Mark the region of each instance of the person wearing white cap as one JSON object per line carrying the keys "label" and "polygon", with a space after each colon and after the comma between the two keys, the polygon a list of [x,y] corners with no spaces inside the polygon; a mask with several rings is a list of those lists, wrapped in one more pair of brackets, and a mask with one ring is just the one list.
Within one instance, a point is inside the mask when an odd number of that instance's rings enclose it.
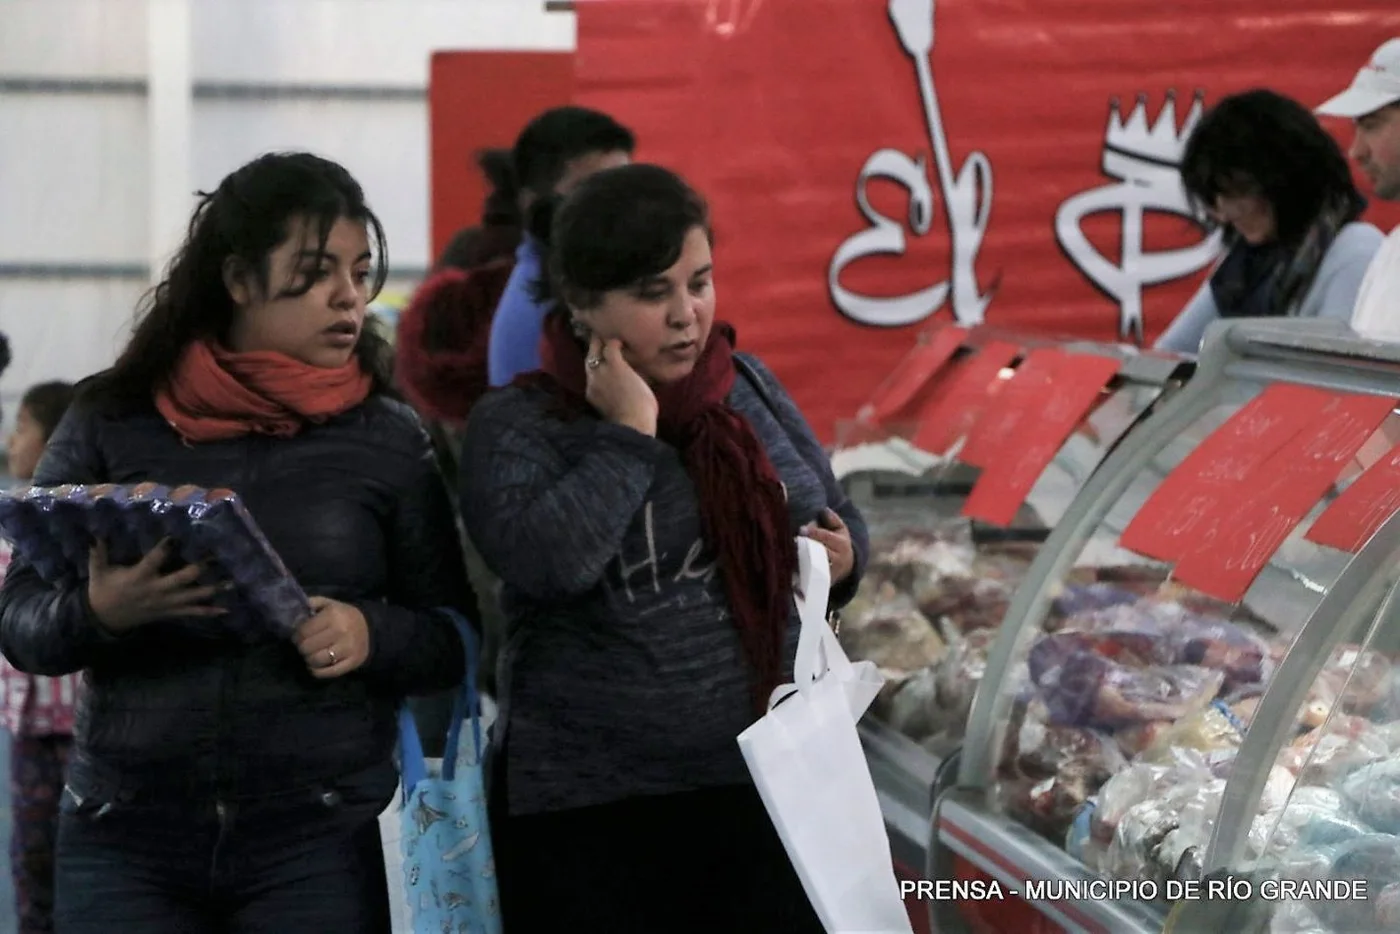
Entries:
{"label": "person wearing white cap", "polygon": [[[1319,114],[1355,120],[1355,135],[1350,154],[1370,180],[1377,198],[1400,202],[1400,40],[1399,36],[1383,43],[1356,75],[1350,87],[1316,109]],[[1400,341],[1400,227],[1396,227],[1372,261],[1358,295],[1352,318],[1352,327],[1359,333],[1372,338]]]}

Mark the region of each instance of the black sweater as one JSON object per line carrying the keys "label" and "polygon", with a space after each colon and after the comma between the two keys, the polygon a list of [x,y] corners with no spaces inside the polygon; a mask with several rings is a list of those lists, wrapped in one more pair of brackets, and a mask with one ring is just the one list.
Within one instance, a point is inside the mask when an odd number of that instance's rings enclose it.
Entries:
{"label": "black sweater", "polygon": [[237,493],[306,592],[349,602],[363,611],[370,627],[371,655],[362,669],[336,680],[316,681],[293,644],[273,637],[248,643],[221,632],[218,619],[157,622],[117,636],[100,627],[87,604],[85,586],[50,587],[18,553],[0,590],[0,648],[17,669],[50,676],[87,669],[70,783],[80,795],[121,794],[203,800],[253,797],[321,786],[358,772],[382,772],[385,796],[392,790],[396,708],[406,695],[444,689],[460,681],[464,670],[461,642],[451,622],[430,609],[447,605],[473,617],[475,608],[448,499],[426,435],[411,409],[383,397],[373,397],[363,405],[287,440],[256,436],[186,446],[153,409],[117,417],[75,407],[55,432],[35,479],[36,485],[155,482],[229,488]]}
{"label": "black sweater", "polygon": [[[702,541],[698,499],[678,450],[652,437],[595,418],[561,421],[549,412],[549,399],[537,391],[512,388],[487,395],[473,411],[463,444],[461,505],[469,535],[487,563],[503,580],[509,634],[500,676],[510,810],[519,814],[594,805],[628,797],[744,783],[749,778],[735,739],[753,721],[748,672],[713,554]],[[761,363],[746,357],[773,405],[741,374],[727,401],[750,421],[787,489],[792,534],[831,506],[850,527],[857,560],[855,573],[831,595],[836,606],[851,599],[868,553],[865,523],[833,477],[827,457],[789,396]],[[794,606],[786,642],[785,673],[790,676],[798,629]]]}

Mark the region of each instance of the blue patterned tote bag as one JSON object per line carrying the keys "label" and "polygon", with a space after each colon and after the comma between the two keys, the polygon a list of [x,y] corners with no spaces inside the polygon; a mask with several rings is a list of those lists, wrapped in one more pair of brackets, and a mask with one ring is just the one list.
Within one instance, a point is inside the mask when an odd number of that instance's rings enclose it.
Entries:
{"label": "blue patterned tote bag", "polygon": [[[466,677],[456,701],[442,761],[425,759],[413,715],[405,707],[400,714],[400,743],[401,793],[381,818],[395,934],[502,934],[494,861],[488,821],[483,762],[486,750],[480,723],[480,701],[476,687],[476,669],[479,647],[475,632],[460,615],[444,609],[458,627],[467,653]],[[469,742],[461,743],[465,726]]]}

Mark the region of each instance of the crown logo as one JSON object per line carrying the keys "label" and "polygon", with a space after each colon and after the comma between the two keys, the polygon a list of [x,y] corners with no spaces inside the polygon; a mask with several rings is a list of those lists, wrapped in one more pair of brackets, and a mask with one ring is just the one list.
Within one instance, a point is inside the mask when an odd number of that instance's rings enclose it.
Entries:
{"label": "crown logo", "polygon": [[1197,90],[1183,125],[1178,130],[1175,91],[1168,91],[1166,101],[1155,122],[1150,125],[1147,114],[1147,94],[1140,94],[1126,122],[1122,117],[1120,101],[1116,98],[1112,100],[1105,138],[1105,157],[1112,153],[1155,166],[1172,169],[1178,168],[1187,141],[1199,122],[1204,112],[1204,91]]}

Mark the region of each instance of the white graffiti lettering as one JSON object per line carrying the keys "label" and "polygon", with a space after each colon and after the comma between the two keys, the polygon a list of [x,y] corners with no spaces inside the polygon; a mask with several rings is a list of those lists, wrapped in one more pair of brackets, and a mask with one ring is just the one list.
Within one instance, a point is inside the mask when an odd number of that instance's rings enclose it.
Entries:
{"label": "white graffiti lettering", "polygon": [[954,170],[933,78],[931,57],[934,39],[934,0],[889,0],[888,13],[904,50],[914,62],[937,174],[945,206],[951,249],[951,277],[908,295],[889,297],[861,295],[840,284],[841,274],[853,263],[868,256],[903,255],[908,244],[902,224],[879,213],[869,202],[866,185],[875,178],[900,183],[909,193],[908,225],[916,236],[924,236],[931,228],[934,210],[933,193],[924,161],[886,147],[873,153],[861,169],[856,184],[856,203],[870,226],[845,240],[834,254],[828,270],[828,284],[834,304],[842,314],[862,324],[884,327],[907,326],[932,316],[950,299],[955,320],[964,325],[981,323],[992,295],[980,293],[975,265],[989,219],[992,202],[992,174],[990,161],[983,152],[973,152],[959,170]]}
{"label": "white graffiti lettering", "polygon": [[644,507],[644,525],[647,556],[638,563],[629,565],[620,554],[618,558],[618,569],[622,585],[629,602],[637,602],[632,587],[632,579],[639,571],[650,570],[652,593],[661,594],[659,571],[659,558],[655,543],[653,502],[647,501]]}
{"label": "white graffiti lettering", "polygon": [[[1203,97],[1198,94],[1183,126],[1178,131],[1174,95],[1170,95],[1156,122],[1149,129],[1145,95],[1139,97],[1129,119],[1123,122],[1117,101],[1112,101],[1102,156],[1102,172],[1118,182],[1076,194],[1062,203],[1055,216],[1056,239],[1072,263],[1119,306],[1119,336],[1142,341],[1144,328],[1142,302],[1143,288],[1190,276],[1208,265],[1219,252],[1220,236],[1214,232],[1190,247],[1150,252],[1144,251],[1144,217],[1149,211],[1197,220],[1181,186],[1179,164],[1186,140],[1203,113]],[[1116,263],[1098,251],[1083,231],[1083,219],[1102,211],[1115,211],[1121,215],[1120,254]]]}

